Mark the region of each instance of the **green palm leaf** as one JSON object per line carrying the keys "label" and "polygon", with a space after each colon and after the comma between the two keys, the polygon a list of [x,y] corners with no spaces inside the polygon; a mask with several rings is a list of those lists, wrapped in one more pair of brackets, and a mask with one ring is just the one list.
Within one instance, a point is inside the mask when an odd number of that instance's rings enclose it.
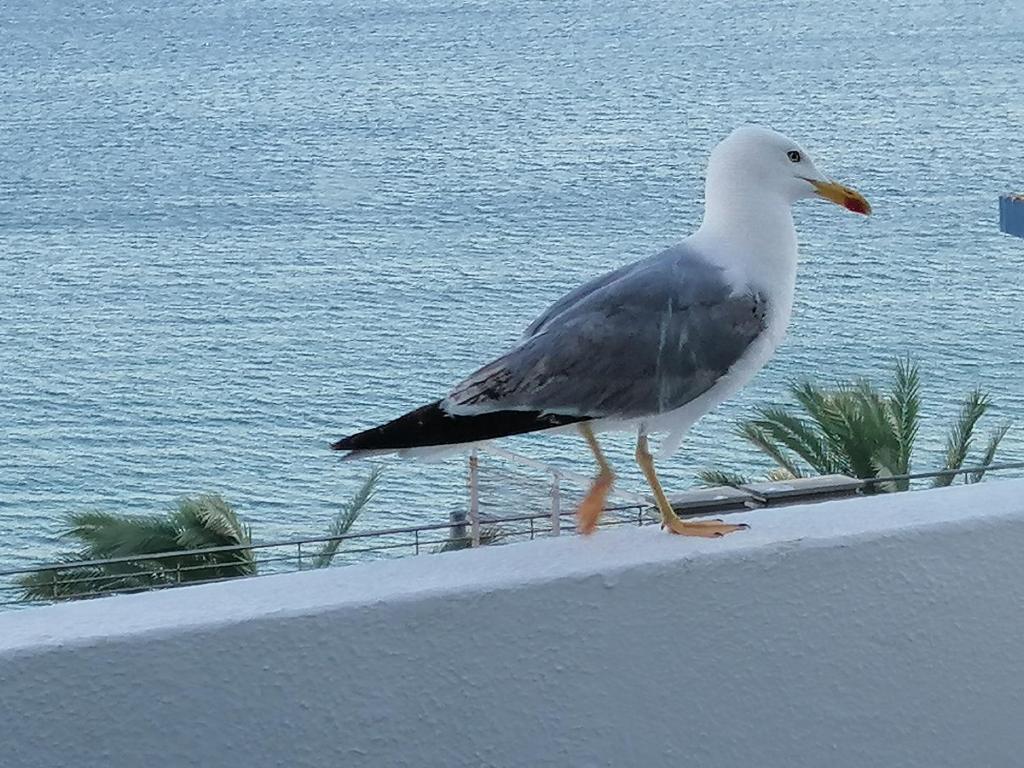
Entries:
{"label": "green palm leaf", "polygon": [[[179,499],[176,510],[169,515],[178,530],[176,550],[198,550],[211,548],[244,546],[252,543],[250,530],[241,523],[232,507],[221,496],[209,494],[192,497]],[[252,550],[241,549],[229,551],[179,556],[166,563],[167,567],[173,569],[177,580],[190,582],[253,575],[258,570]]]}
{"label": "green palm leaf", "polygon": [[988,468],[993,462],[1000,443],[1012,426],[1012,422],[1007,422],[996,428],[990,436],[980,466],[982,468],[965,476],[965,481],[970,484],[981,482],[985,475]]}
{"label": "green palm leaf", "polygon": [[336,538],[332,538],[323,544],[319,551],[313,558],[313,568],[319,568],[328,567],[337,553],[342,541],[341,537],[347,534],[362,511],[372,499],[375,494],[382,471],[382,467],[374,467],[364,482],[351,499],[342,505],[338,513],[332,521],[329,535]]}
{"label": "green palm leaf", "polygon": [[701,485],[708,487],[720,487],[724,486],[737,487],[750,483],[751,479],[743,474],[714,469],[699,470],[697,477]]}
{"label": "green palm leaf", "polygon": [[180,525],[179,542],[185,549],[206,546],[222,546],[251,543],[251,534],[248,528],[241,523],[233,508],[220,495],[208,494],[195,497],[185,497],[179,501],[177,512],[171,517]]}
{"label": "green palm leaf", "polygon": [[771,458],[780,466],[795,476],[800,476],[801,472],[792,459],[787,453],[785,447],[779,444],[771,433],[756,421],[749,421],[739,426],[737,434]]}
{"label": "green palm leaf", "polygon": [[[835,462],[826,442],[813,424],[781,407],[771,407],[760,410],[759,418],[753,422],[780,444],[787,448],[820,474],[829,474],[835,472]],[[794,477],[801,475],[792,473]]]}
{"label": "green palm leaf", "polygon": [[[957,470],[961,468],[970,450],[975,427],[978,421],[982,417],[989,407],[990,403],[988,396],[976,389],[969,393],[962,407],[959,417],[950,430],[947,440],[944,470]],[[946,474],[935,478],[932,483],[933,487],[942,487],[949,486],[956,477],[952,474]]]}
{"label": "green palm leaf", "polygon": [[889,408],[892,430],[896,440],[896,451],[893,469],[894,474],[906,474],[910,472],[912,454],[919,427],[920,411],[920,379],[918,367],[907,358],[897,359],[895,379]]}
{"label": "green palm leaf", "polygon": [[840,457],[840,464],[844,466],[845,472],[856,477],[865,478],[873,477],[875,472],[874,455],[874,448],[877,443],[873,433],[872,424],[856,390],[850,387],[844,387],[837,390],[829,399],[823,414],[822,428],[835,454]]}
{"label": "green palm leaf", "polygon": [[63,537],[77,539],[82,545],[81,554],[84,559],[104,559],[172,551],[177,548],[177,528],[167,517],[147,516],[126,516],[97,512],[69,514],[69,527]]}

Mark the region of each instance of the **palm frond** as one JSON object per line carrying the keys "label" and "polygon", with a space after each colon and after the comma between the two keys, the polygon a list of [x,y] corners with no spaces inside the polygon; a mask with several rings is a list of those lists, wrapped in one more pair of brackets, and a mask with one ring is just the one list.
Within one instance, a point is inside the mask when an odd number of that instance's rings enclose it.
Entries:
{"label": "palm frond", "polygon": [[910,472],[913,449],[919,428],[920,416],[920,382],[919,367],[906,357],[897,360],[895,376],[889,408],[892,424],[892,430],[896,440],[897,450],[892,467],[894,474],[906,474]]}
{"label": "palm frond", "polygon": [[[206,494],[194,497],[185,497],[178,501],[177,518],[181,521],[183,529],[180,535],[184,538],[194,536],[196,544],[200,546],[217,546],[251,543],[250,531],[241,522],[233,508],[218,494]],[[183,545],[193,542],[182,541]]]}
{"label": "palm frond", "polygon": [[22,575],[17,581],[22,591],[21,599],[25,601],[44,601],[80,599],[113,592],[128,593],[148,590],[168,582],[161,572],[140,569],[135,573],[119,573],[106,566],[74,567],[74,560],[68,560],[68,569],[54,569]]}
{"label": "palm frond", "polygon": [[698,472],[697,475],[698,482],[703,486],[708,487],[720,487],[724,486],[733,487],[738,487],[750,483],[751,479],[747,476],[738,473],[715,469],[706,469]]}
{"label": "palm frond", "polygon": [[827,412],[829,405],[830,396],[821,388],[809,381],[794,383],[789,386],[790,393],[798,403],[818,426],[823,432],[825,425],[828,421]]}
{"label": "palm frond", "polygon": [[[761,410],[757,419],[753,422],[770,435],[778,443],[784,446],[801,459],[819,474],[829,474],[835,471],[834,460],[825,441],[815,423],[806,421],[783,407],[768,407]],[[790,472],[795,476],[801,475]]]}
{"label": "palm frond", "polygon": [[786,451],[785,447],[779,444],[771,433],[755,421],[748,421],[740,425],[736,431],[738,435],[772,459],[781,467],[795,476],[801,476],[801,472]]}
{"label": "palm frond", "polygon": [[896,479],[892,478],[908,474],[902,469],[900,457],[896,449],[889,446],[877,450],[874,461],[874,477],[884,479],[886,482],[876,483],[871,485],[868,492],[897,492],[909,489],[909,480],[904,478]]}
{"label": "palm frond", "polygon": [[89,549],[85,548],[77,552],[63,552],[54,559],[58,566],[54,568],[20,576],[17,580],[22,592],[21,599],[27,601],[45,601],[79,599],[114,592],[136,592],[154,588],[169,581],[160,565],[154,561],[105,563],[94,565],[83,565],[94,560]]}
{"label": "palm frond", "polygon": [[845,386],[833,392],[822,415],[824,419],[823,430],[835,454],[840,457],[839,464],[844,465],[845,473],[861,478],[874,477],[875,467],[874,455],[878,440],[876,421],[871,418],[870,408],[865,408],[863,398],[856,388]]}
{"label": "palm frond", "polygon": [[835,390],[827,391],[808,381],[791,385],[790,389],[791,393],[817,426],[818,430],[832,457],[833,471],[849,474],[856,474],[848,452],[849,434],[851,430],[848,402],[848,388],[841,387]]}
{"label": "palm frond", "polygon": [[898,358],[891,392],[886,395],[863,379],[856,387],[855,395],[864,423],[863,438],[870,450],[873,476],[886,481],[870,485],[870,492],[896,492],[909,488],[909,480],[901,476],[908,474],[912,448],[918,422],[917,373],[909,362]]}
{"label": "palm frond", "polygon": [[[990,404],[988,396],[976,388],[968,394],[957,420],[951,428],[947,438],[945,462],[943,469],[952,470],[957,470],[961,468],[970,450],[974,431],[977,422],[987,410]],[[953,482],[955,475],[947,474],[935,478],[932,483],[933,487],[943,487],[948,486]]]}
{"label": "palm frond", "polygon": [[77,539],[82,545],[81,555],[86,559],[104,559],[172,551],[177,549],[177,530],[173,523],[164,516],[125,516],[99,512],[75,513],[68,516],[68,527],[63,537]]}
{"label": "palm frond", "polygon": [[[244,546],[251,544],[251,533],[249,528],[242,524],[233,508],[221,497],[215,493],[181,498],[170,517],[178,529],[178,550],[199,550],[212,548]],[[164,561],[165,566],[175,571],[176,578],[181,581],[198,581],[229,578],[252,575],[258,571],[253,551],[249,549],[232,550],[174,557]]]}
{"label": "palm frond", "polygon": [[1012,422],[1006,422],[995,429],[990,436],[982,459],[979,465],[982,468],[965,476],[965,482],[973,484],[982,481],[986,473],[987,469],[994,461],[995,455],[1002,440],[1006,435],[1012,426]]}
{"label": "palm frond", "polygon": [[850,389],[850,396],[864,424],[864,438],[874,453],[883,452],[893,455],[898,455],[899,445],[892,418],[891,397],[884,394],[867,381],[863,379]]}
{"label": "palm frond", "polygon": [[332,522],[329,534],[332,538],[323,544],[319,552],[313,556],[313,568],[319,568],[327,567],[333,560],[342,542],[341,537],[348,533],[360,514],[376,493],[379,480],[383,471],[381,467],[374,467],[362,485],[348,502],[343,504]]}

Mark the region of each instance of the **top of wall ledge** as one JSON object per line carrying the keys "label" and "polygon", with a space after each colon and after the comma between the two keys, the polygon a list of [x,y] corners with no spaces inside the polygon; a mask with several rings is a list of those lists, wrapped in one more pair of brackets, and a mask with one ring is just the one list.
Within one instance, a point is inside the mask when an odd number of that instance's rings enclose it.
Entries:
{"label": "top of wall ledge", "polygon": [[154,633],[162,635],[269,617],[310,614],[432,595],[465,596],[555,580],[613,576],[616,572],[649,566],[694,568],[709,560],[775,558],[802,547],[844,547],[856,542],[894,536],[913,536],[947,526],[988,526],[1013,518],[1024,518],[1024,480],[993,480],[980,484],[897,494],[854,498],[807,505],[763,509],[729,516],[729,520],[749,522],[752,529],[717,540],[669,536],[654,526],[608,528],[591,537],[567,536],[472,550],[365,563],[346,567],[267,576],[0,613],[0,657],[46,646],[91,645],[112,637]]}

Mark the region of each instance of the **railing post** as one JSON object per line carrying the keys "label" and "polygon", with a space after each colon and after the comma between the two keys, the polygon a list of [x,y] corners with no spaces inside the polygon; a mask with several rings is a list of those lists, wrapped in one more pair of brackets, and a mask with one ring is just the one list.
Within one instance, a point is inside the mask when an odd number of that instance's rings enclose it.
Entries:
{"label": "railing post", "polygon": [[556,536],[560,536],[560,475],[558,471],[553,471],[551,483],[551,535]]}
{"label": "railing post", "polygon": [[471,528],[471,547],[480,547],[479,493],[478,477],[479,469],[479,462],[477,449],[473,448],[470,453],[469,460],[469,516]]}

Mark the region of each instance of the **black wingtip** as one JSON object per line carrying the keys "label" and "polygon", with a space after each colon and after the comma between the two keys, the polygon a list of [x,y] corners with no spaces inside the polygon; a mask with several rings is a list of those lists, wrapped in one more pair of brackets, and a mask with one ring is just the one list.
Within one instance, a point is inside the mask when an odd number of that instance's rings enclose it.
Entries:
{"label": "black wingtip", "polygon": [[359,452],[368,451],[391,451],[422,447],[431,447],[472,443],[510,435],[542,430],[588,420],[584,417],[527,411],[500,411],[464,416],[449,414],[443,408],[440,400],[414,410],[387,423],[341,439],[331,444],[331,450]]}

